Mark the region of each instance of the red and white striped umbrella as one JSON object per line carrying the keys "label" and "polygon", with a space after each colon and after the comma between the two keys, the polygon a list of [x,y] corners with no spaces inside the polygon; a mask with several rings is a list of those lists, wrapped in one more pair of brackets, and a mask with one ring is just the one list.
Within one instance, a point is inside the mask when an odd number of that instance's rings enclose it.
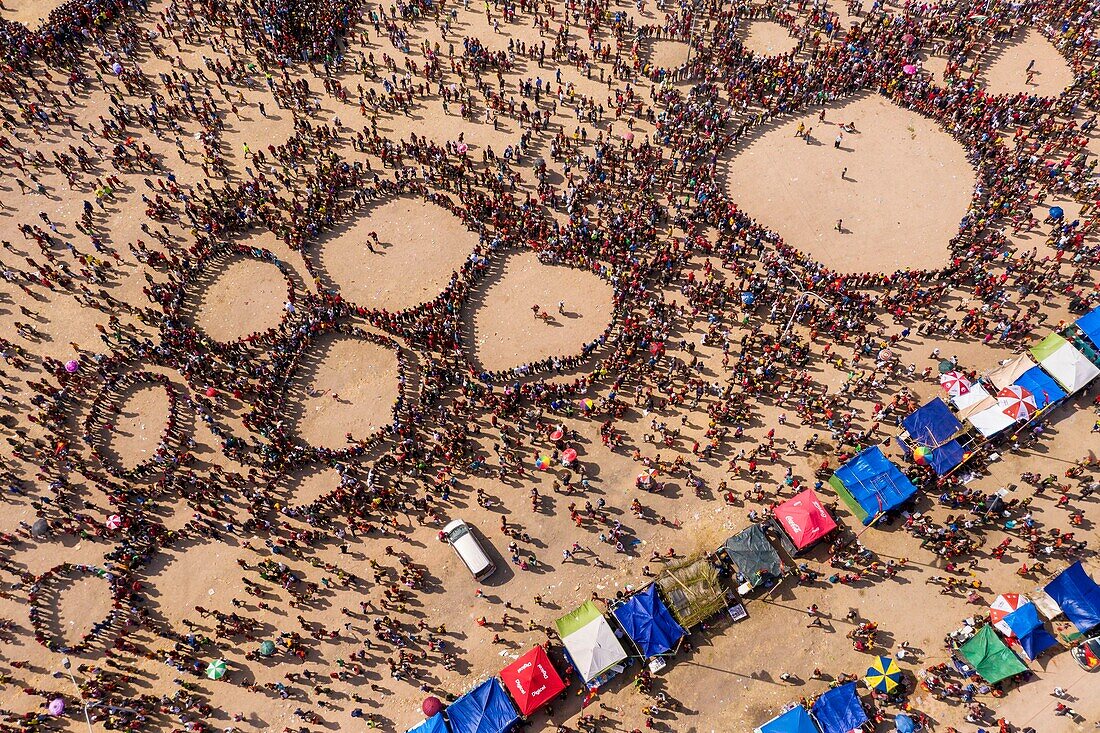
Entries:
{"label": "red and white striped umbrella", "polygon": [[111,530],[116,530],[122,527],[123,523],[123,518],[119,515],[115,514],[109,516],[106,520],[106,527]]}
{"label": "red and white striped umbrella", "polygon": [[1029,601],[1015,593],[1000,594],[990,605],[990,618],[992,623],[997,629],[1010,636],[1012,635],[1012,629],[1004,622],[1004,618]]}
{"label": "red and white striped umbrella", "polygon": [[955,397],[967,394],[970,390],[971,383],[958,371],[950,371],[940,375],[940,383],[942,388],[946,391],[949,396]]}
{"label": "red and white striped umbrella", "polygon": [[1029,419],[1038,409],[1034,395],[1026,389],[1017,385],[1011,385],[1002,389],[997,395],[999,403],[1004,413],[1015,420],[1022,421]]}

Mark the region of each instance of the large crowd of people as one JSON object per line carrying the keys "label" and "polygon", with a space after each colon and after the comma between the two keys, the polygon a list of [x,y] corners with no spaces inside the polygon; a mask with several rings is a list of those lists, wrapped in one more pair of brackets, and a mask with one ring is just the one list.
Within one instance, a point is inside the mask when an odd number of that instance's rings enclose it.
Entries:
{"label": "large crowd of people", "polygon": [[[345,0],[212,2],[173,0],[154,11],[138,0],[70,0],[53,11],[42,29],[0,25],[3,171],[22,195],[6,210],[49,208],[46,181],[61,174],[83,203],[79,244],[61,240],[48,211],[19,223],[33,257],[4,242],[3,277],[20,300],[68,296],[108,317],[97,345],[73,344],[78,360],[36,359],[20,341],[0,340],[4,361],[30,389],[29,408],[3,398],[19,426],[5,436],[13,459],[0,466],[5,490],[31,499],[47,535],[107,538],[113,614],[76,643],[56,640],[37,599],[65,576],[97,568],[65,564],[36,577],[0,560],[31,600],[35,639],[63,653],[102,648],[103,664],[81,666],[84,699],[109,701],[86,712],[112,729],[141,730],[170,719],[189,732],[215,730],[210,705],[197,685],[211,649],[237,646],[257,662],[258,622],[241,609],[288,602],[299,626],[278,635],[279,652],[313,663],[321,639],[352,643],[351,622],[371,628],[357,649],[323,672],[306,669],[264,686],[235,671],[225,679],[259,693],[296,701],[303,731],[339,704],[332,687],[347,687],[365,723],[385,727],[387,685],[404,684],[447,696],[434,670],[461,666],[446,626],[419,620],[410,607],[431,578],[401,547],[409,538],[399,515],[438,527],[459,479],[481,476],[521,483],[530,477],[529,453],[564,449],[547,437],[564,420],[597,420],[605,446],[626,452],[628,425],[646,415],[651,440],[631,450],[661,477],[683,478],[705,500],[702,460],[729,466],[713,493],[759,520],[810,477],[767,478],[781,456],[806,455],[823,474],[860,448],[882,441],[917,403],[905,386],[922,375],[886,352],[910,338],[979,340],[1022,348],[1048,317],[1041,304],[1056,301],[1076,313],[1096,306],[1095,156],[1085,147],[1100,104],[1091,7],[1079,0],[848,6],[857,22],[845,27],[835,7],[805,0],[781,5],[657,2],[663,22],[646,26],[602,1],[484,3],[494,29],[529,23],[541,42],[457,37],[458,5],[429,0],[383,5]],[[842,274],[818,263],[744,212],[723,185],[721,164],[768,123],[857,95],[874,93],[936,121],[964,146],[979,182],[944,269]],[[614,312],[601,335],[569,352],[492,373],[478,366],[466,305],[508,252],[533,249],[543,262],[591,271],[614,287]],[[464,223],[480,241],[436,298],[398,313],[345,300],[318,262],[319,241],[396,196],[415,198]],[[1079,557],[1088,547],[1074,532],[1091,485],[1086,472],[1038,517],[1032,511],[1045,486],[989,515],[990,494],[913,465],[909,475],[949,513],[912,515],[903,524],[947,570],[932,580],[944,593],[971,594],[967,565],[980,556],[1027,555],[1020,574],[1037,577],[1054,559]],[[300,384],[301,361],[319,337],[333,332],[370,340],[398,352],[402,391],[388,425],[339,449],[303,445],[284,418]],[[162,554],[230,535],[249,550],[233,612],[196,606],[183,630],[170,626],[145,598],[139,572]],[[288,291],[281,324],[230,342],[216,342],[195,325],[196,292],[239,256],[273,263],[286,275]],[[1072,66],[1076,81],[1058,97],[989,94],[979,80],[982,58],[1031,27],[1042,31]],[[123,391],[149,382],[164,386],[172,403],[162,442],[147,462],[124,470],[107,448]],[[378,123],[440,102],[473,124],[507,119],[522,131],[511,146],[471,153],[466,142],[386,136]],[[110,287],[125,256],[111,240],[105,208],[131,183],[140,189],[145,219],[128,252],[147,268],[144,303],[123,302]],[[359,588],[369,582],[346,567],[318,560],[314,549],[370,540],[369,571],[382,596],[342,610],[349,626],[329,629],[307,618],[332,587]],[[242,90],[294,115],[293,136],[245,153],[235,179],[224,121],[246,103]],[[602,541],[626,554],[625,529],[588,496],[583,462],[557,470],[555,489],[574,497],[569,512],[586,543]],[[833,544],[826,569],[798,568],[799,581],[859,584],[888,581],[904,568],[845,541]],[[742,26],[763,16],[788,28],[794,42],[788,53],[763,57],[743,44]],[[298,506],[285,495],[288,477],[325,466],[339,471],[339,487],[314,502]],[[180,413],[191,412],[209,428],[240,472],[197,461]],[[174,695],[136,693],[122,655],[174,667]],[[763,403],[793,414],[808,433],[797,443],[746,431]],[[941,666],[926,669],[921,684],[934,696],[973,706],[977,689]],[[301,255],[311,283],[247,237],[268,230]],[[710,423],[703,438],[690,441],[662,414],[702,406]],[[94,485],[123,523],[110,529],[92,517],[73,481]],[[168,529],[152,509],[165,494],[183,498],[194,514],[181,529]],[[684,42],[692,52],[676,69],[647,62],[656,41]],[[530,535],[503,522],[517,566],[538,567]],[[1031,212],[1057,197],[1081,203],[1080,218],[1040,220]],[[930,48],[949,59],[944,79],[905,70]],[[823,359],[851,374],[839,391],[817,383],[810,368]],[[606,83],[606,100],[578,92],[554,66]],[[1041,231],[1056,255],[1017,251],[1009,235]],[[221,53],[194,68],[170,50],[209,44]],[[3,730],[45,730],[48,715],[8,715]],[[23,305],[18,337],[33,345],[43,337],[30,309]],[[81,117],[75,99],[106,94],[106,116]],[[875,650],[874,624],[863,619],[851,641],[858,651]],[[171,171],[180,164],[201,166],[206,178],[191,187]],[[498,634],[524,626],[516,612],[483,623]],[[167,648],[140,648],[122,629],[152,632]],[[425,21],[440,28],[449,48],[416,37]],[[703,349],[720,351],[721,379],[705,370]],[[230,428],[234,404],[247,404],[243,435]],[[364,671],[386,666],[390,682],[366,685]],[[4,541],[16,545],[43,534],[29,525]],[[288,560],[314,564],[321,582],[301,576]],[[180,141],[186,130],[202,142],[198,159]],[[135,138],[138,130],[168,143],[154,147]],[[598,717],[581,715],[579,727],[599,727]],[[339,113],[322,121],[321,98]],[[26,685],[45,704],[54,693]],[[42,152],[64,132],[70,143]],[[638,498],[633,516],[650,517]],[[17,466],[34,465],[33,482]]]}

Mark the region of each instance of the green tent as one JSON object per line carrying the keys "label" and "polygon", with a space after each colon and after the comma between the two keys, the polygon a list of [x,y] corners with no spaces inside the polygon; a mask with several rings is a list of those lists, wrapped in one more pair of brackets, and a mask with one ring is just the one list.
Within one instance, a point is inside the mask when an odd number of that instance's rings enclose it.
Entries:
{"label": "green tent", "polygon": [[977,672],[981,677],[991,684],[1028,670],[1026,666],[1018,657],[996,634],[991,626],[986,625],[976,635],[959,648],[959,653]]}

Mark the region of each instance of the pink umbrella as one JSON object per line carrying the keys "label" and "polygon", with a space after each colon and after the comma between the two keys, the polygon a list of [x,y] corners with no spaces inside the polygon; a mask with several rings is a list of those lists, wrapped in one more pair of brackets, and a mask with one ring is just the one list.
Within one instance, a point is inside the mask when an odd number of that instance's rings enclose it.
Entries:
{"label": "pink umbrella", "polygon": [[434,696],[427,696],[422,703],[422,711],[425,716],[431,717],[441,712],[444,708],[444,706],[440,699]]}
{"label": "pink umbrella", "polygon": [[997,395],[999,404],[1005,414],[1017,421],[1027,421],[1038,409],[1034,395],[1029,391],[1018,385],[1010,385],[1001,390]]}
{"label": "pink umbrella", "polygon": [[107,528],[111,530],[116,530],[122,527],[123,521],[120,515],[114,514],[108,517],[105,523]]}
{"label": "pink umbrella", "polygon": [[56,717],[61,715],[65,708],[65,704],[62,698],[58,697],[49,701],[47,709],[49,715]]}
{"label": "pink umbrella", "polygon": [[907,44],[911,44],[915,41],[915,37],[912,33],[907,33],[902,36],[903,42]]}
{"label": "pink umbrella", "polygon": [[457,149],[460,154],[464,155],[468,149],[468,145],[463,142],[458,144]]}
{"label": "pink umbrella", "polygon": [[567,465],[571,463],[576,460],[577,456],[577,451],[572,448],[568,448],[562,452],[561,457],[562,462]]}
{"label": "pink umbrella", "polygon": [[913,75],[917,73],[917,67],[912,64],[907,64],[903,66],[903,72],[908,75]]}
{"label": "pink umbrella", "polygon": [[956,371],[950,371],[940,375],[940,383],[942,388],[951,396],[958,396],[967,394],[970,390],[970,382],[960,373]]}
{"label": "pink umbrella", "polygon": [[79,370],[79,362],[76,360],[70,360],[65,363],[65,370],[69,373],[73,373]]}
{"label": "pink umbrella", "polygon": [[556,441],[561,440],[564,434],[563,430],[561,428],[557,428],[549,436],[552,441]]}

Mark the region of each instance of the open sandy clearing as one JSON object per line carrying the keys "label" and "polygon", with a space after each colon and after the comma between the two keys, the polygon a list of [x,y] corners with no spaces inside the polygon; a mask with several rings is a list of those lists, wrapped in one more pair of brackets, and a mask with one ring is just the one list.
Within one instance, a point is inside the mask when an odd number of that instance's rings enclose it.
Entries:
{"label": "open sandy clearing", "polygon": [[652,41],[649,50],[648,64],[660,68],[668,69],[678,67],[688,59],[689,45],[683,41],[665,40]]}
{"label": "open sandy clearing", "polygon": [[[544,265],[533,252],[511,254],[504,262],[502,270],[488,276],[471,297],[468,316],[472,320],[474,357],[482,368],[492,371],[502,370],[554,356],[567,356],[579,353],[582,345],[598,337],[611,319],[613,290],[610,285],[592,273],[567,267]],[[544,319],[535,316],[531,308],[535,303],[550,314]],[[558,313],[558,301],[564,301],[564,313]]]}
{"label": "open sandy clearing", "polygon": [[169,400],[163,386],[156,384],[144,384],[136,387],[124,400],[115,421],[115,427],[108,446],[110,452],[121,468],[127,471],[152,458],[163,435],[169,412]]}
{"label": "open sandy clearing", "polygon": [[236,562],[237,550],[219,542],[189,544],[186,548],[174,548],[158,556],[145,570],[144,582],[153,608],[177,631],[185,629],[180,623],[185,618],[194,617],[194,605],[203,605],[208,608],[230,607],[230,599],[240,591],[240,570]]}
{"label": "open sandy clearing", "polygon": [[224,342],[237,340],[251,334],[265,331],[278,325],[284,314],[283,306],[286,301],[287,282],[281,271],[274,264],[245,258],[235,258],[222,268],[218,275],[201,290],[195,317],[195,324],[214,340]]}
{"label": "open sandy clearing", "polygon": [[345,435],[350,433],[354,438],[363,439],[370,436],[392,420],[392,409],[399,394],[397,358],[395,352],[385,347],[351,336],[328,337],[308,355],[304,368],[302,391],[295,409],[299,417],[299,437],[306,443],[315,447],[339,448],[346,447]]}
{"label": "open sandy clearing", "polygon": [[[992,57],[985,59],[979,77],[988,91],[994,94],[1010,94],[1025,93],[1046,96],[1058,96],[1073,80],[1073,73],[1066,61],[1052,44],[1037,30],[1030,28],[1019,39],[1005,46],[993,50]],[[1027,69],[1032,60],[1034,76],[1031,82],[1027,82]]]}
{"label": "open sandy clearing", "polygon": [[286,478],[277,485],[276,492],[281,492],[285,497],[285,501],[291,506],[306,506],[328,495],[340,486],[341,480],[340,471],[333,467],[327,466]]}
{"label": "open sandy clearing", "polygon": [[23,24],[33,31],[38,29],[47,18],[52,11],[63,4],[66,0],[5,0],[0,6],[0,18],[5,20],[18,22]]}
{"label": "open sandy clearing", "polygon": [[58,634],[65,644],[78,644],[85,634],[89,633],[94,625],[106,619],[112,608],[112,597],[109,584],[104,579],[91,575],[75,575],[60,580],[53,598],[57,604],[56,609],[45,609],[45,618],[50,619],[51,612],[57,612],[54,620],[57,628],[50,628],[52,624],[47,621],[47,629]]}
{"label": "open sandy clearing", "polygon": [[[443,290],[452,275],[473,251],[478,242],[478,236],[467,229],[459,219],[437,205],[412,197],[403,197],[380,204],[371,209],[360,218],[326,237],[320,244],[319,259],[324,278],[335,284],[344,298],[362,307],[402,310],[434,298]],[[378,243],[374,243],[371,232],[377,233]]]}
{"label": "open sandy clearing", "polygon": [[739,37],[742,41],[746,49],[757,55],[766,56],[774,56],[788,53],[793,50],[797,41],[789,35],[787,28],[773,21],[763,20],[752,20],[743,25],[739,31]]}
{"label": "open sandy clearing", "polygon": [[[975,179],[962,147],[933,122],[875,96],[861,96],[827,111],[825,124],[820,122],[816,113],[797,116],[763,134],[735,155],[728,168],[728,188],[734,200],[753,216],[782,235],[788,243],[839,271],[890,271],[904,267],[935,267],[947,262],[947,246],[969,204]],[[796,134],[800,122],[813,131],[809,143]],[[855,123],[856,134],[842,133],[840,124]],[[834,147],[837,134],[842,134],[840,148]],[[842,219],[841,232],[835,225]]]}

